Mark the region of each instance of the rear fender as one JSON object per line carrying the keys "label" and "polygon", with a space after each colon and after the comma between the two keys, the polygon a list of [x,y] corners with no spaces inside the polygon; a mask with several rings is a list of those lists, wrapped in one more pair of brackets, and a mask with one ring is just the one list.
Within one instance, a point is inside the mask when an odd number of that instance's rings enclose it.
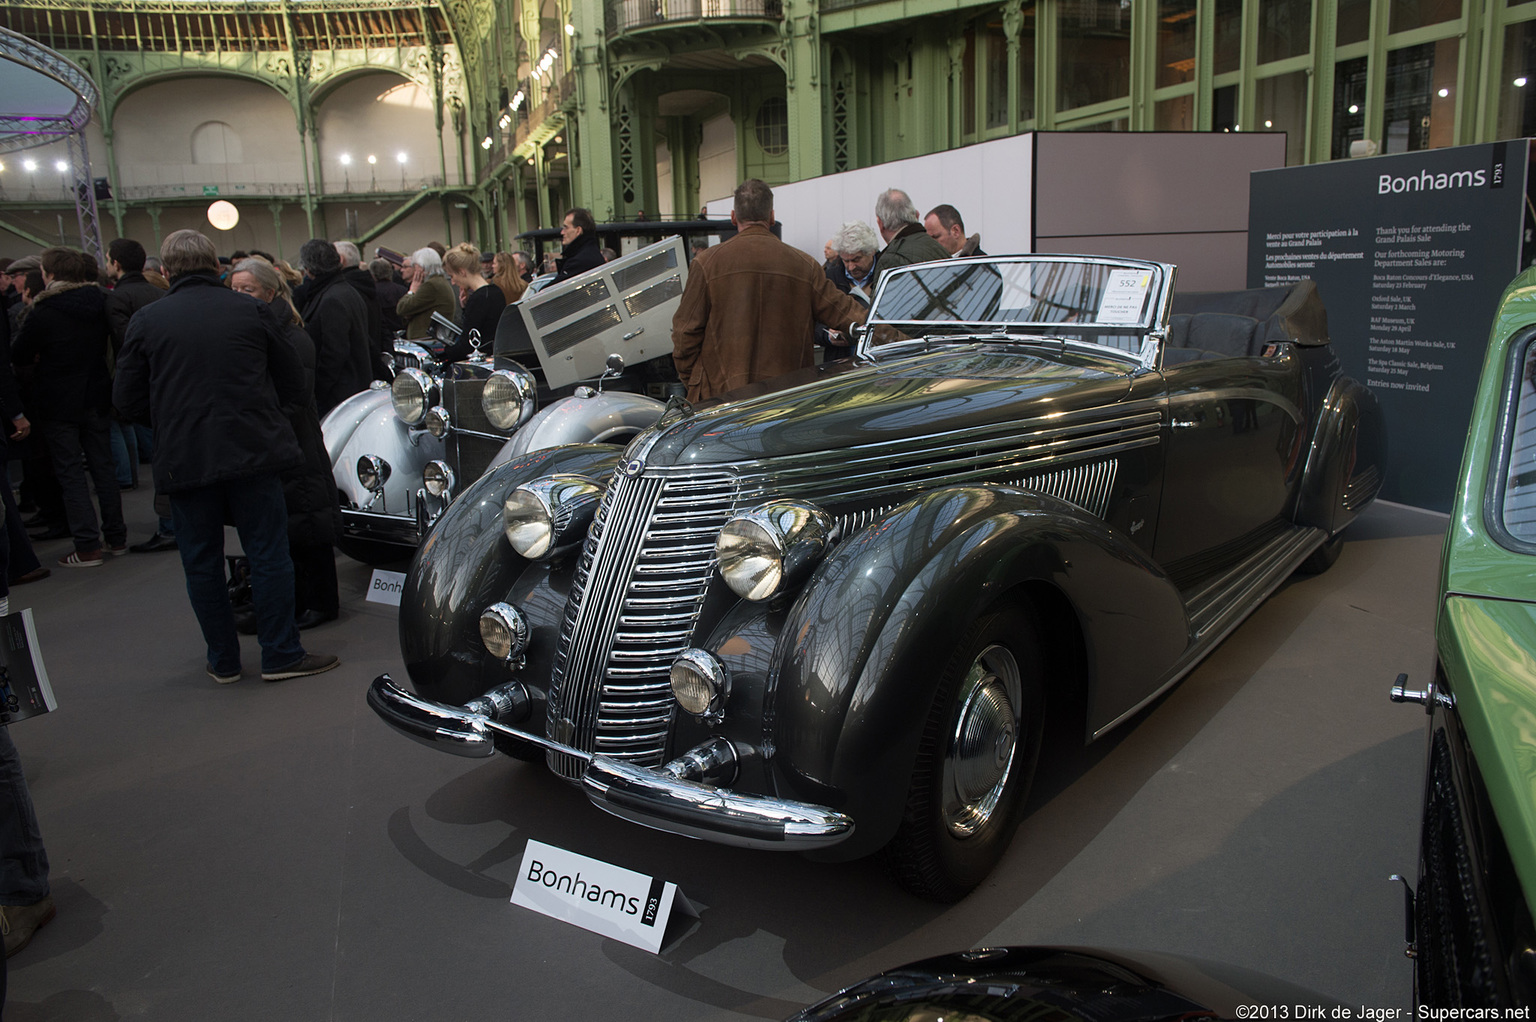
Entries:
{"label": "rear fender", "polygon": [[486,652],[479,634],[479,616],[487,605],[506,599],[528,562],[513,551],[502,530],[501,513],[506,496],[518,485],[553,473],[575,473],[605,483],[620,460],[619,449],[589,445],[550,449],[521,456],[485,473],[450,505],[418,549],[412,561],[401,594],[399,628],[402,656],[417,693],[429,699],[459,706],[512,677],[507,664]]}
{"label": "rear fender", "polygon": [[1384,481],[1387,441],[1383,414],[1375,395],[1357,380],[1342,376],[1335,379],[1321,409],[1309,453],[1296,516],[1297,524],[1322,528],[1331,536],[1343,530],[1375,497]]}
{"label": "rear fender", "polygon": [[657,421],[666,408],[664,403],[642,395],[619,391],[564,398],[553,402],[535,414],[503,447],[491,464],[492,468],[529,452],[559,445],[586,443],[613,443],[621,445]]}
{"label": "rear fender", "polygon": [[[835,850],[838,857],[863,855],[887,843],[900,821],[922,728],[954,644],[970,622],[992,606],[1026,596],[1032,587],[1050,586],[1070,605],[1076,635],[1043,634],[1044,641],[1081,643],[1091,717],[1129,707],[1149,692],[1187,646],[1187,623],[1177,590],[1133,544],[1081,509],[1052,497],[1008,487],[944,488],[909,502],[849,538],[827,557],[788,614],[775,656],[776,778],[786,795],[850,812],[859,823],[855,836]],[[1070,679],[1047,678],[1047,699]]]}

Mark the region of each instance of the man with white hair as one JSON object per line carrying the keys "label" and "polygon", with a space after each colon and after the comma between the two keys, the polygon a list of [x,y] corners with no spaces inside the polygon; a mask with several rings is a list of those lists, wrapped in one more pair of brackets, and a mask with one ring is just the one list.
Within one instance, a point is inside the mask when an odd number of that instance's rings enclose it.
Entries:
{"label": "man with white hair", "polygon": [[861,221],[849,221],[842,224],[834,235],[831,244],[837,251],[849,280],[869,297],[874,293],[875,267],[881,245],[873,229]]}
{"label": "man with white hair", "polygon": [[451,320],[455,319],[455,297],[444,272],[440,255],[429,246],[413,251],[402,264],[402,272],[409,291],[398,301],[396,312],[406,323],[406,340],[417,340],[427,337],[433,311]]}
{"label": "man with white hair", "polygon": [[917,209],[908,195],[899,189],[892,188],[885,191],[877,198],[875,213],[880,232],[887,245],[875,263],[873,283],[877,284],[881,274],[895,267],[923,262],[948,259],[949,253],[924,230]]}

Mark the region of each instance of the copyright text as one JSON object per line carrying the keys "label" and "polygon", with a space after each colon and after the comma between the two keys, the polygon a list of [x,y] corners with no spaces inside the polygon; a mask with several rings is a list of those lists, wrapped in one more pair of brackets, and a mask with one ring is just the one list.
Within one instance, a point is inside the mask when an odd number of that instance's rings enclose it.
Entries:
{"label": "copyright text", "polygon": [[1416,1008],[1360,1006],[1355,1007],[1300,1004],[1286,1005],[1254,1005],[1238,1005],[1235,1013],[1236,1019],[1263,1022],[1274,1020],[1360,1020],[1364,1022],[1389,1022],[1393,1020],[1423,1022],[1463,1022],[1467,1020],[1531,1022],[1531,1006],[1507,1008],[1439,1008],[1420,1006]]}

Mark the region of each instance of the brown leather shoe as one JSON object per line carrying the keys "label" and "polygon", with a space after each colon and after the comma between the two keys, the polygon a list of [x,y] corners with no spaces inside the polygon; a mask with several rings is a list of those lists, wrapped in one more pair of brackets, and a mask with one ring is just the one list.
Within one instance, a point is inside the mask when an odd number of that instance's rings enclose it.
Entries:
{"label": "brown leather shoe", "polygon": [[38,931],[56,916],[56,908],[51,896],[44,896],[40,901],[28,906],[0,906],[0,931],[4,936],[6,958],[10,958],[27,946]]}
{"label": "brown leather shoe", "polygon": [[20,585],[38,581],[50,577],[51,573],[51,569],[40,566],[13,579],[8,583],[12,586]]}

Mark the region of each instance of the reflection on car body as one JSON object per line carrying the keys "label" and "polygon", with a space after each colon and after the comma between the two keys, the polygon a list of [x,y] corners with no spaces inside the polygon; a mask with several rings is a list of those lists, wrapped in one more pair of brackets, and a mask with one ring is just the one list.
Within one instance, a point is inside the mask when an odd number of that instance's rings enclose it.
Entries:
{"label": "reflection on car body", "polygon": [[1297,567],[1322,570],[1338,555],[1342,531],[1378,491],[1385,446],[1379,411],[1368,389],[1340,374],[1315,287],[1175,297],[1172,265],[1077,256],[1024,256],[907,266],[885,274],[853,357],[733,391],[730,400],[672,409],[620,452],[587,445],[532,452],[491,470],[450,508],[412,563],[401,602],[401,649],[415,694],[380,676],[369,690],[374,710],[408,737],[461,754],[541,758],[605,810],[646,825],[714,841],[850,859],[882,849],[902,884],[934,899],[963,897],[996,864],[1017,824],[1040,748],[1047,702],[1081,700],[1089,740],[1120,724],[1185,674]]}

